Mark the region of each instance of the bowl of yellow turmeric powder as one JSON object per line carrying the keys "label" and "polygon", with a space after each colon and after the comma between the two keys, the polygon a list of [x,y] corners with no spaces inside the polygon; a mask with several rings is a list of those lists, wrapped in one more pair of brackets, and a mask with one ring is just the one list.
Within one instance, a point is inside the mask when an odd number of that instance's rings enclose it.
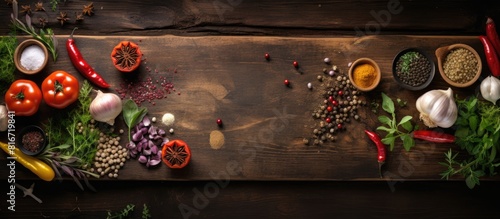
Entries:
{"label": "bowl of yellow turmeric powder", "polygon": [[377,63],[373,60],[369,58],[361,58],[353,62],[349,70],[348,74],[349,78],[352,83],[358,90],[363,91],[371,91],[377,87],[381,79],[381,72],[379,67]]}

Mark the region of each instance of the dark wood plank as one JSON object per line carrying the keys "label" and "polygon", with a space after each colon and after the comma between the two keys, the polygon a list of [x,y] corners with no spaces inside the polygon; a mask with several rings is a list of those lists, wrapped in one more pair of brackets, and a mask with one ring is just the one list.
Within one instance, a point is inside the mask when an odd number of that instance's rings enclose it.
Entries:
{"label": "dark wood plank", "polygon": [[[33,16],[34,20],[45,16],[49,22],[48,26],[54,29],[57,34],[65,35],[70,33],[74,26],[80,27],[79,33],[86,35],[161,35],[165,34],[186,35],[270,35],[281,36],[359,34],[389,34],[393,33],[406,34],[443,34],[447,35],[464,34],[478,34],[483,32],[486,15],[499,19],[500,6],[497,1],[479,1],[466,0],[444,1],[399,1],[395,0],[359,1],[304,1],[300,0],[288,1],[229,1],[221,0],[189,1],[161,0],[139,1],[104,1],[94,2],[96,15],[86,18],[81,24],[75,24],[75,12],[79,12],[88,1],[73,0],[60,3],[58,9],[54,12],[50,10],[49,1],[43,1],[47,12],[36,12]],[[62,28],[56,18],[60,11],[67,12],[72,20]],[[6,21],[10,19],[11,8],[4,3],[0,8],[0,20]],[[8,25],[1,25],[0,30],[1,36],[11,31]],[[34,9],[34,2],[19,0],[20,5],[29,3]]]}
{"label": "dark wood plank", "polygon": [[[410,46],[419,47],[431,54],[437,47],[459,42],[469,44],[482,53],[480,42],[474,37],[386,36],[378,36],[358,38],[300,38],[254,37],[176,37],[172,36],[144,37],[119,36],[113,37],[77,37],[76,41],[87,61],[111,83],[114,90],[123,82],[122,75],[112,66],[108,53],[118,41],[126,39],[138,42],[145,54],[146,62],[137,73],[142,77],[157,77],[161,75],[172,78],[180,95],[171,94],[165,99],[156,101],[156,105],[146,103],[151,116],[159,118],[168,111],[176,115],[175,134],[171,138],[181,138],[190,144],[194,155],[192,162],[187,169],[178,172],[169,170],[163,165],[153,170],[148,170],[133,160],[127,163],[120,176],[121,180],[210,180],[214,174],[227,171],[228,165],[238,170],[230,176],[233,180],[378,180],[378,170],[375,147],[362,132],[363,128],[374,129],[378,126],[377,117],[368,107],[360,110],[361,121],[347,124],[347,131],[341,132],[336,143],[328,143],[320,147],[304,145],[301,139],[311,137],[317,121],[312,120],[311,113],[322,101],[320,89],[308,90],[306,84],[311,81],[317,89],[321,84],[315,79],[325,66],[322,59],[329,56],[340,68],[341,74],[346,73],[348,63],[360,57],[370,57],[377,61],[383,73],[382,81],[379,87],[365,96],[367,101],[380,100],[380,92],[384,92],[394,98],[398,97],[408,101],[408,107],[400,110],[399,115],[410,115],[418,119],[418,113],[415,109],[415,101],[424,91],[413,92],[401,89],[393,82],[391,70],[392,60],[398,51]],[[437,163],[444,160],[443,153],[454,145],[437,145],[418,141],[413,151],[407,152],[399,144],[389,155],[384,169],[386,178],[402,180],[438,180],[444,168]],[[59,49],[61,57],[33,80],[40,82],[44,76],[57,69],[64,69],[82,79],[71,65],[62,45]],[[219,129],[215,123],[217,117],[226,121],[222,131],[226,138],[224,147],[219,150],[210,149],[209,132]],[[18,124],[33,122],[33,118],[41,120],[55,111],[44,105],[36,116],[28,118],[18,118]],[[437,74],[429,89],[444,89],[448,87]],[[473,87],[469,89],[453,89],[462,96],[472,95]],[[285,78],[292,80],[292,87],[288,88],[282,84]],[[271,52],[272,60],[268,62],[262,57],[265,52]],[[298,60],[301,67],[297,72],[292,65],[293,60]],[[19,177],[32,177],[31,173],[25,174],[20,170]],[[120,116],[117,126],[124,127]],[[7,175],[7,170],[1,169],[1,175]],[[58,36],[62,42],[67,36]],[[167,69],[178,69],[176,73]]]}
{"label": "dark wood plank", "polygon": [[[500,195],[499,183],[486,182],[474,190],[470,190],[461,182],[448,183],[406,182],[394,186],[395,190],[391,190],[387,182],[248,182],[231,181],[226,187],[204,193],[204,187],[210,187],[215,182],[95,182],[94,186],[98,189],[97,193],[79,191],[73,184],[64,183],[56,185],[36,182],[34,193],[45,203],[39,204],[32,199],[18,194],[16,200],[16,212],[9,212],[3,207],[0,211],[0,218],[83,218],[87,219],[98,218],[105,218],[107,211],[119,211],[129,204],[137,205],[131,218],[139,218],[144,204],[150,208],[152,218],[226,218],[390,218],[494,218],[500,213],[494,198]],[[22,180],[21,185],[29,186],[31,182]],[[178,206],[183,206],[186,210],[182,213]]]}

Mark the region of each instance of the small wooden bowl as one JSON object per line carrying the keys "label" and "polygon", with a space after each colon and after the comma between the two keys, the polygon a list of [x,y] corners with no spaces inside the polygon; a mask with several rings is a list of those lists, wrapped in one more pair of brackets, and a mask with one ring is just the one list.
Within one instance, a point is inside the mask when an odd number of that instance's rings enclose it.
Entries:
{"label": "small wooden bowl", "polygon": [[[379,67],[377,63],[373,60],[369,58],[360,58],[353,62],[348,72],[349,79],[351,82],[358,90],[367,92],[372,90],[376,88],[380,82],[381,78],[381,72]],[[358,85],[354,82],[353,77],[354,69],[361,64],[368,64],[372,65],[375,69],[376,73],[376,77],[373,82],[371,86],[367,87],[362,87]]]}
{"label": "small wooden bowl", "polygon": [[[441,47],[437,49],[436,48],[435,54],[437,58],[438,63],[438,67],[441,77],[450,85],[455,87],[459,87],[461,88],[470,86],[476,82],[480,76],[481,75],[482,67],[482,62],[480,57],[476,50],[469,46],[470,45],[462,44],[452,44],[452,45]],[[458,83],[451,80],[446,75],[443,69],[443,67],[446,57],[449,53],[450,51],[454,49],[458,49],[459,48],[463,48],[468,50],[472,52],[477,60],[478,60],[478,67],[477,72],[476,72],[474,77],[469,81],[465,83]]]}
{"label": "small wooden bowl", "polygon": [[[19,44],[16,49],[14,53],[14,62],[17,69],[22,73],[30,75],[38,73],[43,69],[44,69],[48,62],[49,56],[48,50],[47,49],[45,45],[39,41],[34,39],[28,39]],[[21,56],[23,52],[28,46],[33,46],[31,45],[35,45],[40,47],[44,53],[44,60],[42,64],[38,69],[30,70],[26,69],[21,63]]]}

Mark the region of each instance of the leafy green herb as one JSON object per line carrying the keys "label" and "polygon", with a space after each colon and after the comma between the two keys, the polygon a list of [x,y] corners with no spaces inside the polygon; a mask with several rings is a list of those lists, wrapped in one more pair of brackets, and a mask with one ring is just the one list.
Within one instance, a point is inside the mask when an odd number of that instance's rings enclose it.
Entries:
{"label": "leafy green herb", "polygon": [[78,178],[84,179],[87,184],[86,174],[98,178],[100,176],[84,170],[91,165],[97,150],[97,144],[99,140],[99,130],[95,128],[91,128],[92,118],[89,111],[90,104],[92,100],[90,94],[93,88],[86,79],[80,89],[78,100],[78,105],[66,113],[59,113],[48,119],[48,123],[45,125],[48,138],[48,145],[46,150],[39,156],[53,166],[58,176],[61,177],[60,173],[56,170],[59,168],[65,173],[73,177],[76,183],[83,189],[82,185],[79,183]]}
{"label": "leafy green herb", "polygon": [[57,51],[56,51],[58,43],[53,33],[52,29],[47,28],[46,30],[40,28],[39,35],[31,24],[31,17],[28,15],[26,15],[26,25],[20,20],[18,18],[18,6],[17,1],[14,1],[12,5],[13,7],[13,14],[11,14],[12,22],[15,28],[19,29],[26,33],[31,35],[34,39],[38,40],[44,44],[51,53],[55,62],[57,59]]}
{"label": "leafy green herb", "polygon": [[[388,134],[381,140],[385,145],[389,145],[390,152],[394,149],[395,141],[399,138],[403,142],[403,146],[407,152],[415,145],[414,139],[411,137],[410,133],[414,128],[412,124],[411,125],[412,116],[405,116],[398,122],[397,122],[394,103],[385,93],[382,93],[382,109],[391,115],[390,117],[383,115],[378,117],[379,122],[380,122],[384,125],[377,127],[377,130],[385,131]],[[399,128],[402,127],[403,131]]]}
{"label": "leafy green herb", "polygon": [[400,107],[405,107],[407,105],[407,101],[405,101],[399,98],[396,99],[398,104],[399,104]]}
{"label": "leafy green herb", "polygon": [[124,102],[123,109],[123,117],[126,124],[128,128],[128,131],[129,141],[131,141],[131,132],[132,128],[140,122],[147,113],[147,108],[143,107],[138,107],[136,103],[133,100],[129,99]]}
{"label": "leafy green herb", "polygon": [[130,213],[131,214],[134,211],[135,205],[131,204],[128,204],[124,209],[119,212],[113,213],[110,211],[108,211],[106,219],[117,219],[115,218],[122,219],[128,217]]}
{"label": "leafy green herb", "polygon": [[445,155],[445,162],[439,163],[448,169],[441,173],[442,178],[447,179],[457,174],[462,175],[465,179],[466,185],[471,189],[480,184],[479,178],[488,174],[491,176],[496,174],[495,168],[500,166],[500,160],[497,156],[497,151],[500,150],[500,107],[493,105],[489,102],[479,101],[476,96],[462,100],[457,100],[458,107],[459,111],[457,120],[455,124],[457,128],[455,132],[456,144],[463,150],[468,153],[468,156],[462,160],[457,159],[459,153],[455,153],[450,149]]}
{"label": "leafy green herb", "polygon": [[52,11],[55,12],[59,3],[60,3],[60,0],[50,0],[50,3]]}
{"label": "leafy green herb", "polygon": [[399,57],[399,61],[400,61],[401,72],[406,74],[409,71],[411,63],[416,59],[418,58],[419,53],[417,52],[408,52]]}
{"label": "leafy green herb", "polygon": [[142,218],[143,219],[147,219],[151,218],[151,214],[150,214],[148,206],[145,204],[143,205]]}
{"label": "leafy green herb", "polygon": [[14,60],[13,62],[14,52],[17,44],[17,40],[15,36],[4,36],[0,38],[0,93],[4,93],[8,90],[9,86],[13,83],[15,79],[14,75],[15,69]]}

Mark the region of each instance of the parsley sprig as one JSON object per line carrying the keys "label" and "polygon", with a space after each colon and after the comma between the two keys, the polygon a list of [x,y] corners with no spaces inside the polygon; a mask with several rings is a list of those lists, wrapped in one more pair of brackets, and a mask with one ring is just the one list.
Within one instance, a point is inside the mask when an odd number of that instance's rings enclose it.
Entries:
{"label": "parsley sprig", "polygon": [[413,116],[406,115],[398,122],[396,117],[394,101],[384,93],[382,93],[382,109],[391,115],[390,117],[383,115],[378,117],[379,122],[380,122],[384,125],[377,127],[377,130],[385,131],[388,134],[381,140],[385,145],[389,145],[390,152],[394,149],[395,143],[398,138],[403,142],[403,146],[407,152],[416,144],[410,133],[414,128],[411,122]]}
{"label": "parsley sprig", "polygon": [[445,162],[439,163],[448,169],[441,173],[442,178],[447,179],[455,175],[462,175],[465,179],[466,185],[471,189],[480,184],[480,177],[487,175],[496,175],[495,169],[500,165],[500,160],[497,156],[497,151],[500,150],[500,107],[491,104],[491,103],[478,100],[476,96],[461,100],[457,99],[457,102],[459,111],[457,120],[455,124],[457,129],[455,130],[456,144],[469,155],[459,160],[459,153],[454,153],[451,149],[445,153]]}

